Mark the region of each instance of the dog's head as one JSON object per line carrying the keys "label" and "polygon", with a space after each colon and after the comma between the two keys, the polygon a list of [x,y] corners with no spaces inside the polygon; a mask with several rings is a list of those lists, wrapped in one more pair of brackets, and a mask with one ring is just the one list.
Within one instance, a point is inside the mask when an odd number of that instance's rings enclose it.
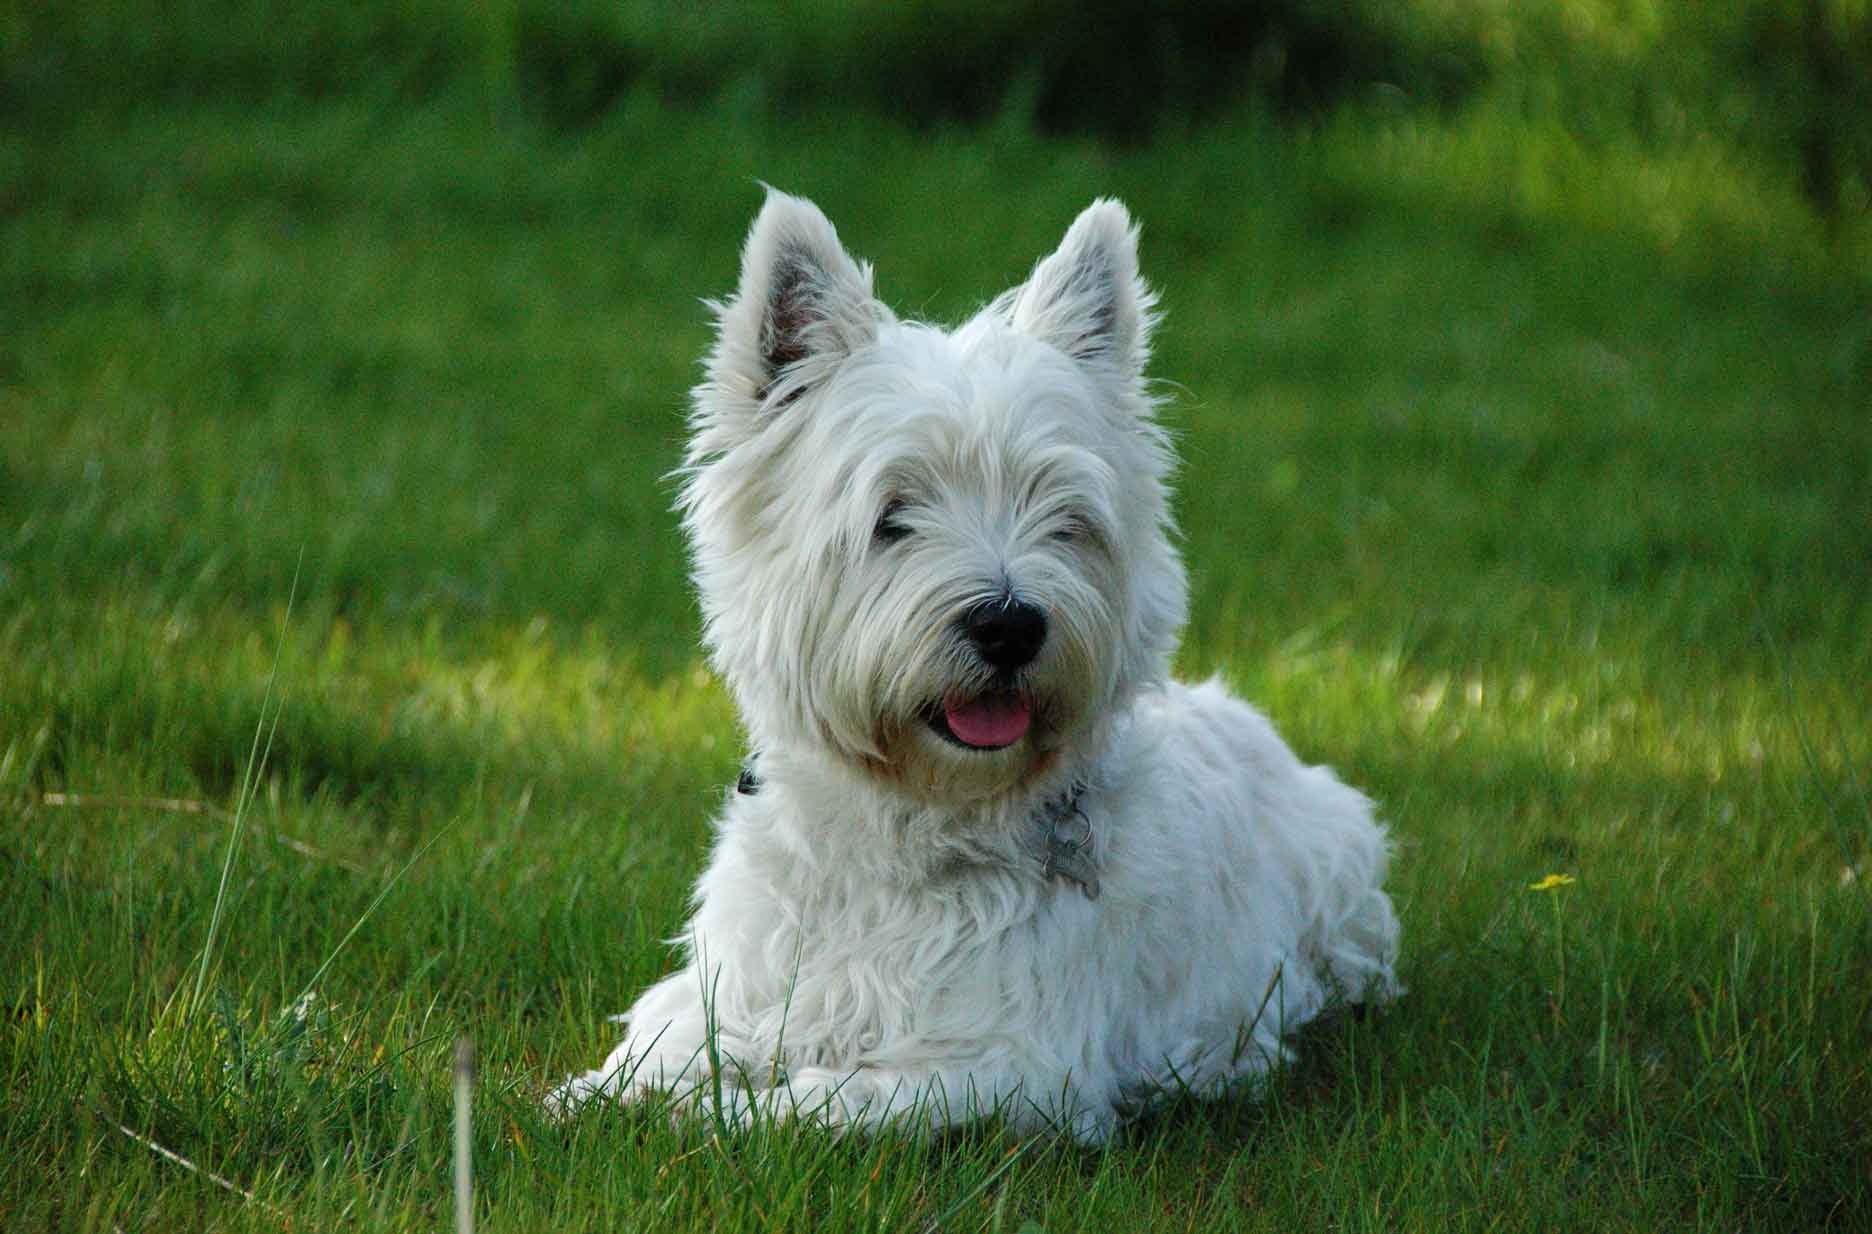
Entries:
{"label": "dog's head", "polygon": [[713,662],[732,687],[756,747],[809,744],[921,797],[961,801],[990,799],[1034,781],[1099,734],[1112,711],[1164,677],[1187,606],[1183,570],[1171,545],[1165,482],[1173,460],[1143,378],[1154,297],[1137,275],[1136,232],[1122,205],[1103,200],[1086,209],[1028,279],[952,332],[898,319],[874,297],[870,270],[845,252],[831,224],[812,203],[774,191],[750,231],[737,295],[717,308],[720,333],[695,398],[681,503]]}

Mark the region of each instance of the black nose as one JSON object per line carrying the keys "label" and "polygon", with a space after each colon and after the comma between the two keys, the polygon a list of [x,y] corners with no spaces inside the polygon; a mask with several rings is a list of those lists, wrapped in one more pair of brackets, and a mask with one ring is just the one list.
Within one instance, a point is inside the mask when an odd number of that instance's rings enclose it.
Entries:
{"label": "black nose", "polygon": [[1003,672],[1010,672],[1032,661],[1045,641],[1047,622],[1044,610],[1009,596],[975,605],[964,614],[962,622],[963,632],[985,662]]}

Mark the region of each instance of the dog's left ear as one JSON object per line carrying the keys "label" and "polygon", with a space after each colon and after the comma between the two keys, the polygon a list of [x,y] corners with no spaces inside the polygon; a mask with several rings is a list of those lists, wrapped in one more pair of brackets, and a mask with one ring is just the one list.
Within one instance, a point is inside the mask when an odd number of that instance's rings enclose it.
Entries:
{"label": "dog's left ear", "polygon": [[1081,361],[1108,367],[1123,379],[1140,379],[1146,359],[1156,297],[1138,275],[1137,246],[1138,230],[1123,205],[1113,199],[1100,199],[1084,210],[1072,224],[1058,250],[1038,263],[1027,281],[1004,297],[1003,307],[1013,325]]}

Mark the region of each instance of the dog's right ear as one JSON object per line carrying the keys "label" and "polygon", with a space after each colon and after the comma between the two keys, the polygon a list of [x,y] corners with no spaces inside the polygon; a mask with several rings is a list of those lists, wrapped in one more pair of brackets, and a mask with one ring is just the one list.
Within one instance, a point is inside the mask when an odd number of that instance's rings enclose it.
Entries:
{"label": "dog's right ear", "polygon": [[745,243],[739,288],[731,302],[715,305],[720,333],[708,365],[710,394],[739,402],[749,412],[785,405],[826,377],[846,357],[873,338],[890,313],[873,296],[871,268],[854,260],[843,248],[831,223],[812,202],[771,189]]}

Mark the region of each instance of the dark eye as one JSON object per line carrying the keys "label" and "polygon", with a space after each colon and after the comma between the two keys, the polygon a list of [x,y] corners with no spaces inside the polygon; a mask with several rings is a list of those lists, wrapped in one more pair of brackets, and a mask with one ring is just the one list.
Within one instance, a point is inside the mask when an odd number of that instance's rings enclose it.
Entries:
{"label": "dark eye", "polygon": [[1088,520],[1078,513],[1070,513],[1060,518],[1049,534],[1055,541],[1074,543],[1089,539],[1092,535],[1091,525]]}
{"label": "dark eye", "polygon": [[885,505],[874,526],[873,535],[878,542],[889,544],[898,542],[910,534],[910,529],[900,521],[899,517],[906,507],[906,503],[899,499],[893,499]]}

